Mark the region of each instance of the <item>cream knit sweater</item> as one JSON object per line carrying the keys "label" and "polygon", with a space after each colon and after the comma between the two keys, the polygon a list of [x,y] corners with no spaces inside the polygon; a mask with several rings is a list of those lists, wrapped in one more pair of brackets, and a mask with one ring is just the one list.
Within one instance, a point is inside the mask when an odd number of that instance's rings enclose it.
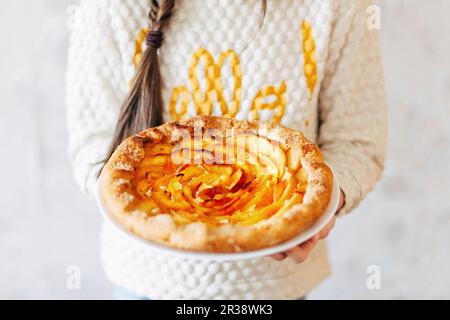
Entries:
{"label": "cream knit sweater", "polygon": [[[258,119],[271,120],[302,131],[320,145],[328,163],[332,166],[346,195],[345,213],[352,210],[372,188],[381,174],[384,160],[387,121],[383,80],[376,32],[366,27],[368,0],[268,0],[268,10],[263,29],[258,30],[261,0],[178,0],[175,13],[165,33],[165,42],[160,52],[164,85],[163,92],[166,107],[165,120],[175,120],[201,113],[234,116],[241,119]],[[76,180],[86,193],[95,196],[97,173],[110,143],[119,109],[135,73],[134,62],[138,62],[141,47],[139,36],[147,25],[148,0],[83,0],[73,17],[67,77],[67,93],[69,149]],[[105,225],[102,235],[102,260],[108,277],[115,283],[138,295],[158,299],[293,299],[305,295],[330,273],[325,244],[320,243],[305,263],[298,265],[289,260],[277,262],[267,258],[225,263],[198,261],[156,253]]]}

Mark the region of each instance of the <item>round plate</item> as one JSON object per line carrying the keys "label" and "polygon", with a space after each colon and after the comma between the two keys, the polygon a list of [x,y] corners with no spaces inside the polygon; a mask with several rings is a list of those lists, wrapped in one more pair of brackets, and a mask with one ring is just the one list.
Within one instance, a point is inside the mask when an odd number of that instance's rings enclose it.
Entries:
{"label": "round plate", "polygon": [[331,220],[334,216],[339,204],[340,188],[335,174],[333,172],[333,189],[331,199],[328,207],[325,213],[309,228],[297,236],[287,241],[271,247],[253,251],[234,253],[215,253],[190,251],[173,248],[148,240],[141,238],[128,230],[118,222],[114,218],[103,206],[97,194],[96,198],[98,206],[105,219],[121,232],[125,234],[129,237],[145,245],[151,250],[158,251],[165,254],[181,256],[191,259],[215,261],[219,261],[223,262],[227,261],[246,260],[269,256],[277,253],[284,252],[297,246],[307,241],[323,229]]}

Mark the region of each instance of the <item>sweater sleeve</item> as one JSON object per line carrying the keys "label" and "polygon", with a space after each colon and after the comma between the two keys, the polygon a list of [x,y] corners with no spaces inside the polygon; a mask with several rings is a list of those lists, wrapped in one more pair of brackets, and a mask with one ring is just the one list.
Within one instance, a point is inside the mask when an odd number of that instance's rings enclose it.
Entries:
{"label": "sweater sleeve", "polygon": [[326,160],[334,169],[346,198],[345,205],[340,214],[347,213],[357,206],[367,193],[372,189],[382,173],[385,159],[387,128],[387,112],[381,61],[377,32],[369,29],[366,23],[368,16],[366,12],[370,4],[368,0],[358,1],[342,1],[331,36],[330,49],[323,83],[319,100],[320,123],[319,130],[319,144],[324,154]]}
{"label": "sweater sleeve", "polygon": [[72,18],[71,32],[66,79],[66,98],[68,133],[68,148],[70,160],[72,164],[75,179],[83,191],[90,196],[95,195],[97,183],[97,176],[104,160],[112,137],[120,104],[126,92],[126,86],[123,82],[124,76],[121,67],[120,53],[117,47],[112,30],[109,11],[110,1],[100,0],[82,0]]}

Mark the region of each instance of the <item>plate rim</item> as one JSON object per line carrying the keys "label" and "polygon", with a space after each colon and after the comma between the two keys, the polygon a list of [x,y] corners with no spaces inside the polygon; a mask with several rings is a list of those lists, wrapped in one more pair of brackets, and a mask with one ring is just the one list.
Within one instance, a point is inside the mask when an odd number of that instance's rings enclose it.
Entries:
{"label": "plate rim", "polygon": [[163,254],[186,258],[218,262],[225,262],[243,260],[247,260],[271,256],[277,253],[284,252],[297,246],[307,241],[323,229],[332,219],[335,215],[339,204],[340,189],[339,182],[332,168],[327,164],[332,172],[333,178],[333,188],[329,204],[323,215],[311,226],[296,236],[288,240],[274,246],[257,250],[251,251],[232,253],[217,253],[190,251],[181,249],[173,248],[138,236],[119,223],[104,207],[100,198],[100,187],[98,182],[97,192],[95,197],[97,205],[105,221],[111,225],[122,234],[133,240],[137,241],[142,244],[147,248]]}

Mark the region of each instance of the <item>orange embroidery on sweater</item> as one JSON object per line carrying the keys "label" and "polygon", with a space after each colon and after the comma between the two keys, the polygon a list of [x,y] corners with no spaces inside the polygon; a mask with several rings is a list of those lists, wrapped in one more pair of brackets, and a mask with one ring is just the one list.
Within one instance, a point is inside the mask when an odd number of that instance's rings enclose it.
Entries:
{"label": "orange embroidery on sweater", "polygon": [[[194,54],[189,69],[189,80],[191,87],[193,99],[197,114],[208,115],[212,115],[215,98],[219,104],[222,115],[232,117],[236,116],[239,110],[242,97],[242,71],[240,61],[238,56],[233,50],[229,50],[221,54],[216,62],[210,52],[203,48],[199,48]],[[222,70],[226,59],[229,59],[231,65],[232,77],[234,81],[233,90],[233,97],[230,106],[225,99],[222,75]],[[198,76],[198,68],[203,58],[205,86],[203,94],[200,84]]]}
{"label": "orange embroidery on sweater", "polygon": [[311,24],[304,19],[301,26],[302,37],[303,41],[302,44],[304,59],[304,73],[309,91],[311,100],[318,81],[317,69],[316,48],[316,44]]}
{"label": "orange embroidery on sweater", "polygon": [[[213,55],[206,50],[207,49],[200,48],[193,55],[189,69],[189,82],[191,87],[192,95],[197,114],[207,115],[211,115],[213,110],[215,92],[216,70],[216,66]],[[203,58],[204,66],[204,77],[205,81],[204,94],[202,94],[202,90],[197,72],[199,64]]]}
{"label": "orange embroidery on sweater", "polygon": [[[242,83],[243,73],[239,57],[235,51],[231,49],[222,53],[216,61],[211,53],[204,48],[200,48],[194,54],[191,61],[189,69],[189,82],[191,89],[192,98],[196,111],[197,115],[210,115],[213,113],[214,103],[218,102],[222,116],[235,117],[239,112],[242,100]],[[270,86],[262,89],[258,92],[253,100],[251,107],[252,118],[256,120],[260,119],[262,110],[276,110],[273,120],[276,124],[280,122],[285,112],[286,104],[285,94],[287,89],[286,83],[283,81],[280,88]],[[186,95],[187,88],[184,86],[173,88],[172,97],[170,103],[170,110],[171,120],[179,120],[184,118],[187,114],[185,106],[187,102]],[[231,75],[233,82],[233,94],[230,102],[226,101],[223,82],[222,71],[226,60],[229,60],[231,68]],[[180,112],[176,112],[176,107],[179,103],[180,93],[180,88],[184,89],[184,101]],[[198,69],[203,60],[204,89],[201,88]],[[268,103],[263,101],[270,98],[274,98],[273,102]]]}
{"label": "orange embroidery on sweater", "polygon": [[[187,114],[190,101],[190,92],[186,86],[180,86],[174,88],[170,99],[169,108],[169,112],[172,120],[177,121],[181,120],[185,118]],[[177,109],[180,98],[181,96],[182,98],[179,110]]]}
{"label": "orange embroidery on sweater", "polygon": [[[212,115],[215,102],[217,102],[222,116],[235,117],[240,110],[242,99],[242,92],[243,73],[239,55],[232,49],[222,52],[216,61],[211,53],[206,48],[199,48],[193,55],[190,63],[188,76],[189,80],[190,90],[184,85],[178,86],[173,88],[169,104],[169,113],[172,121],[176,121],[181,120],[187,117],[189,105],[192,99],[197,115]],[[273,120],[276,123],[280,123],[284,115],[286,106],[286,83],[283,81],[280,88],[269,86],[258,91],[251,104],[251,115],[254,120],[260,120],[262,110],[276,110]],[[149,30],[145,28],[140,31],[135,41],[135,50],[133,58],[133,64],[137,68],[142,59],[144,43]],[[224,80],[222,76],[222,71],[227,60],[229,61],[231,69],[231,75],[233,82],[233,89],[231,101],[227,101],[225,94],[224,84]],[[201,87],[198,70],[200,65],[203,61],[203,70],[204,88]],[[264,101],[272,98],[275,100],[269,103]]]}
{"label": "orange embroidery on sweater", "polygon": [[[262,89],[258,92],[253,101],[251,108],[252,119],[256,121],[260,120],[260,115],[263,110],[277,110],[273,118],[273,122],[280,123],[285,112],[286,102],[286,98],[285,96],[287,88],[284,80],[279,88],[271,86]],[[264,100],[270,99],[274,97],[274,101],[270,102],[264,102]]]}
{"label": "orange embroidery on sweater", "polygon": [[[228,50],[220,55],[217,65],[216,89],[217,97],[221,109],[222,115],[226,115],[231,117],[235,117],[239,111],[240,106],[242,98],[242,78],[243,74],[239,57],[234,50]],[[222,70],[224,63],[226,59],[230,60],[232,75],[234,81],[232,102],[228,105],[225,98],[222,77]]]}
{"label": "orange embroidery on sweater", "polygon": [[143,49],[143,42],[144,44],[146,38],[149,31],[149,29],[145,28],[141,30],[140,31],[135,41],[135,50],[133,58],[133,63],[135,67],[137,67],[142,59]]}

